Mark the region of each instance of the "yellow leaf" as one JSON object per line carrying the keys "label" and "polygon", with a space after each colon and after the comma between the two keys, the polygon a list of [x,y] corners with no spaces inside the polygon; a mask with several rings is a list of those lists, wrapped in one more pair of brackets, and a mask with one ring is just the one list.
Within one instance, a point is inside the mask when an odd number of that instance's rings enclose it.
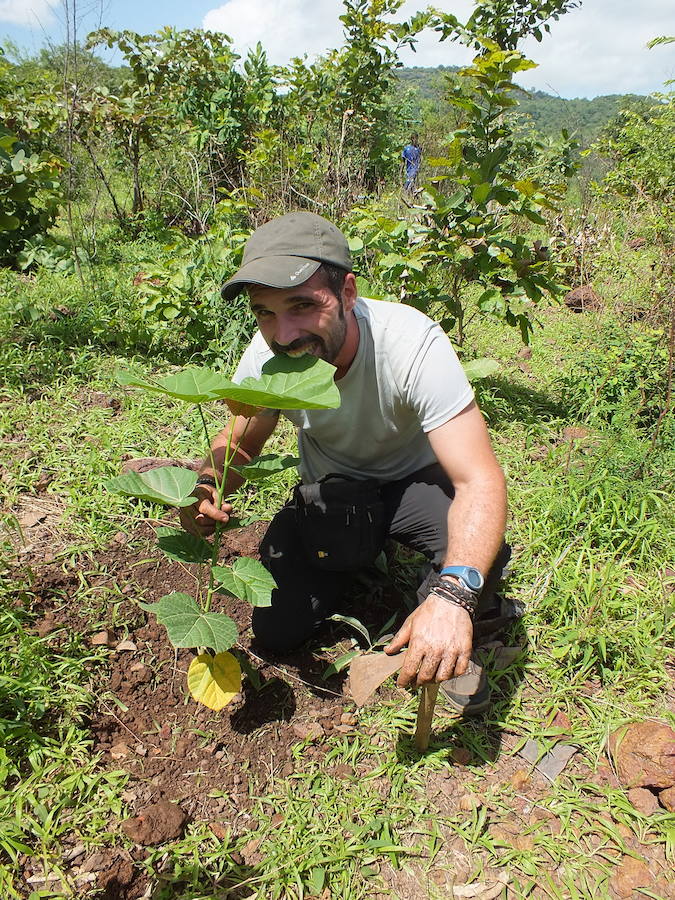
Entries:
{"label": "yellow leaf", "polygon": [[226,651],[213,656],[209,654],[202,654],[193,659],[189,667],[187,678],[189,691],[194,699],[213,710],[219,711],[225,707],[240,690],[241,686],[241,670],[238,662],[232,654]]}

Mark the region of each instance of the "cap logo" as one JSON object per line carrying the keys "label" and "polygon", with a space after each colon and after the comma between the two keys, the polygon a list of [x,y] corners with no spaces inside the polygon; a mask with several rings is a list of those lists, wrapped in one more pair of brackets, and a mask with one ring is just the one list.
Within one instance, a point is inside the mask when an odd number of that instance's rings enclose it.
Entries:
{"label": "cap logo", "polygon": [[306,262],[301,266],[293,273],[289,277],[290,281],[295,281],[304,270],[310,266],[310,262]]}

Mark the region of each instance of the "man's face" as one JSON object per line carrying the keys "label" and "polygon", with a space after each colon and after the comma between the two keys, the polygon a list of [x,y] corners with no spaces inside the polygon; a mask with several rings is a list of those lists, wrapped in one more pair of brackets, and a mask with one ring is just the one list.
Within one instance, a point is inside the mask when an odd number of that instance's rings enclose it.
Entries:
{"label": "man's face", "polygon": [[[309,353],[335,365],[348,333],[343,300],[339,300],[325,283],[323,273],[317,272],[303,284],[289,289],[277,289],[251,285],[249,292],[252,310],[264,339],[275,354],[286,354],[293,357]],[[348,313],[354,305],[348,302]]]}

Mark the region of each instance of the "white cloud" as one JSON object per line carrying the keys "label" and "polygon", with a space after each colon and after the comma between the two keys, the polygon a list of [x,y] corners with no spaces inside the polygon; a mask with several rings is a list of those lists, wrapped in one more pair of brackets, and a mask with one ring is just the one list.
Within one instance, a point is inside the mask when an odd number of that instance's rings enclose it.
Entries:
{"label": "white cloud", "polygon": [[0,21],[21,26],[33,26],[38,25],[47,26],[55,22],[54,7],[59,5],[60,0],[0,0]]}
{"label": "white cloud", "polygon": [[342,27],[338,19],[343,5],[337,0],[312,0],[311,13],[305,0],[229,0],[223,5],[208,12],[203,19],[203,28],[227,33],[234,40],[234,50],[243,54],[260,40],[271,62],[285,65],[292,57],[306,55],[313,57],[341,43]]}
{"label": "white cloud", "polygon": [[[584,5],[551,23],[551,32],[539,44],[532,38],[524,42],[521,49],[539,64],[538,68],[524,74],[517,80],[523,85],[568,97],[630,92],[645,93],[660,89],[666,79],[675,77],[675,45],[665,45],[650,51],[645,48],[647,41],[658,35],[673,33],[672,0],[613,0],[585,0]],[[233,38],[235,51],[244,54],[260,40],[273,63],[284,64],[295,56],[306,54],[311,58],[341,44],[343,39],[342,26],[338,18],[344,8],[339,0],[272,0],[229,0],[206,13],[202,27],[224,32]],[[416,53],[405,51],[401,58],[407,66],[465,65],[472,57],[470,50],[450,41],[440,42],[433,32],[420,37]],[[435,6],[450,12],[465,22],[473,5],[472,0],[436,0]],[[407,0],[396,18],[400,20],[427,6],[428,0]],[[22,0],[0,0],[0,6],[10,3],[18,6]],[[47,0],[30,0],[35,5]]]}

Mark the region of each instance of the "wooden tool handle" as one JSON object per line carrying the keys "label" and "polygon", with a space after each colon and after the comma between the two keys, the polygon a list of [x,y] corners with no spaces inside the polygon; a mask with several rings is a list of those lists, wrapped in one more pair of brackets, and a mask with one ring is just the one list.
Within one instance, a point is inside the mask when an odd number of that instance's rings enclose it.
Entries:
{"label": "wooden tool handle", "polygon": [[418,710],[415,737],[415,745],[418,750],[423,751],[427,749],[429,744],[433,713],[437,697],[439,686],[438,684],[426,684],[421,688],[420,701]]}

